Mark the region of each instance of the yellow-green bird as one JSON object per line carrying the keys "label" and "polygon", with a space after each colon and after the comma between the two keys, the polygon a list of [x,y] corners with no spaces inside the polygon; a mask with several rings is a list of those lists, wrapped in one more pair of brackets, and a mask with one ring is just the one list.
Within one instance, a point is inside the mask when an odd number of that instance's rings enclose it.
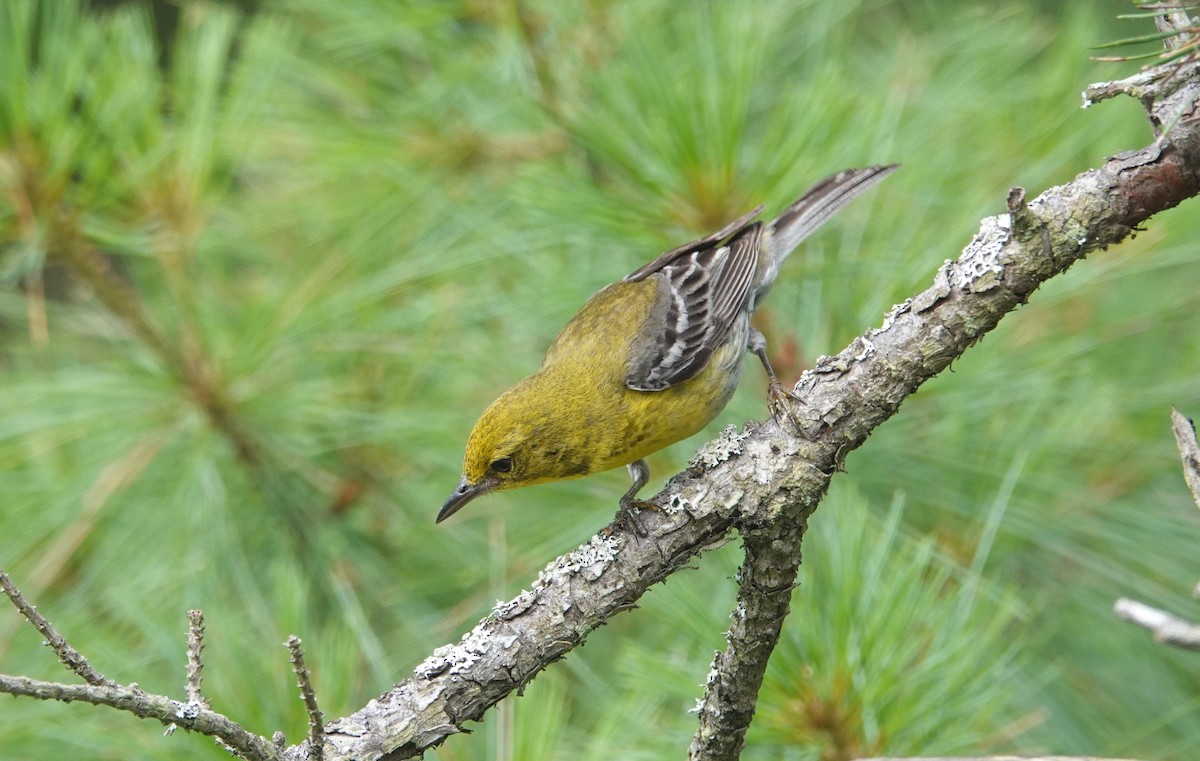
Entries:
{"label": "yellow-green bird", "polygon": [[787,395],[767,360],[763,335],[750,326],[750,317],[773,282],[782,263],[795,247],[841,208],[895,170],[897,165],[845,170],[820,181],[769,224],[757,221],[762,205],[714,234],[674,249],[592,296],[552,343],[540,368],[505,392],[484,411],[468,437],[461,481],[436,516],[439,523],[483,493],[584,476],[626,465],[634,483],[621,500],[622,507],[636,506],[635,496],[650,476],[644,457],[697,432],[724,408],[737,386],[746,350],[758,355],[769,377],[772,411],[780,410]]}

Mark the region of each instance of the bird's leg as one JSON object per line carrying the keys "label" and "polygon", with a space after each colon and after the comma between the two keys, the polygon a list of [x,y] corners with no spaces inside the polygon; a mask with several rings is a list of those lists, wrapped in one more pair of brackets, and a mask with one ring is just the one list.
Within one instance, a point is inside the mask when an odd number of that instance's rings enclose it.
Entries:
{"label": "bird's leg", "polygon": [[748,347],[760,360],[769,379],[768,394],[768,408],[776,422],[782,426],[784,419],[789,420],[797,431],[803,435],[804,431],[794,413],[792,405],[800,401],[799,397],[784,388],[773,368],[766,353],[766,339],[760,331],[751,328]]}
{"label": "bird's leg", "polygon": [[611,534],[619,526],[624,526],[630,528],[640,537],[647,537],[647,532],[635,518],[639,510],[658,510],[657,506],[651,502],[637,499],[635,495],[649,481],[649,467],[644,460],[640,459],[626,466],[633,482],[630,488],[620,499],[620,507],[613,522],[605,531],[606,536]]}
{"label": "bird's leg", "polygon": [[626,466],[632,481],[630,489],[621,497],[620,502],[621,509],[625,511],[631,511],[643,509],[654,509],[654,504],[636,498],[636,494],[645,486],[649,479],[650,472],[647,464],[644,459],[640,459]]}

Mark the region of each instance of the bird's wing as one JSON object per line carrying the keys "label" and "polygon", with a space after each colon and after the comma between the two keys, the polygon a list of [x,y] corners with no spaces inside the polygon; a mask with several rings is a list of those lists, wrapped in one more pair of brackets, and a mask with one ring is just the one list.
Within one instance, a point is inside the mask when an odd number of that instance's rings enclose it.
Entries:
{"label": "bird's wing", "polygon": [[633,390],[658,391],[691,378],[702,370],[714,350],[726,336],[744,306],[758,265],[762,235],[762,224],[754,220],[762,210],[761,206],[714,234],[669,251],[624,279],[632,282],[660,275],[659,298],[637,340],[638,344],[628,370],[626,385]]}

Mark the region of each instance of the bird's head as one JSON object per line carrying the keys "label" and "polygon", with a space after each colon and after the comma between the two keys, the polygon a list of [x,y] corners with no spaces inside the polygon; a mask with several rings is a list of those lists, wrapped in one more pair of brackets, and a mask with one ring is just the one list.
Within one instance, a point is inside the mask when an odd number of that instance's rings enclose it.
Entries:
{"label": "bird's head", "polygon": [[467,443],[461,481],[437,515],[437,522],[443,521],[478,496],[490,492],[532,485],[587,474],[587,469],[570,465],[569,447],[561,432],[562,424],[546,406],[547,397],[527,379],[505,393],[486,409],[474,426]]}

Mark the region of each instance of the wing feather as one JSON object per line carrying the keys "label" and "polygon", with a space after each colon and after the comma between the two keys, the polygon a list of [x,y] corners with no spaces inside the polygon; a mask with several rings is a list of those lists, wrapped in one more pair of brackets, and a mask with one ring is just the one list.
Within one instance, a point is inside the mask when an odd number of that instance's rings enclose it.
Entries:
{"label": "wing feather", "polygon": [[892,172],[897,164],[841,171],[820,181],[768,225],[757,221],[762,205],[712,234],[666,252],[626,277],[625,281],[655,280],[659,289],[656,301],[637,338],[627,369],[626,386],[634,390],[658,391],[693,377],[703,369],[710,357],[744,313],[752,310],[771,285],[782,261],[797,245],[840,209]]}
{"label": "wing feather", "polygon": [[762,239],[762,225],[754,220],[761,211],[761,206],[714,234],[667,252],[624,279],[630,282],[654,277],[659,284],[659,298],[637,340],[636,346],[625,384],[635,390],[658,391],[693,377],[703,369],[712,353],[726,336],[745,306],[758,264]]}

